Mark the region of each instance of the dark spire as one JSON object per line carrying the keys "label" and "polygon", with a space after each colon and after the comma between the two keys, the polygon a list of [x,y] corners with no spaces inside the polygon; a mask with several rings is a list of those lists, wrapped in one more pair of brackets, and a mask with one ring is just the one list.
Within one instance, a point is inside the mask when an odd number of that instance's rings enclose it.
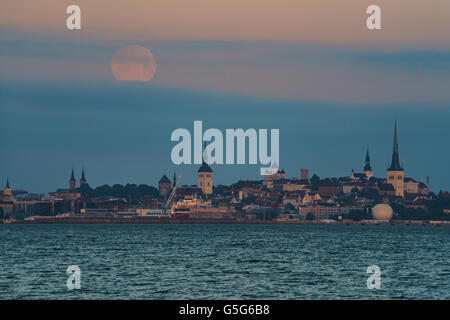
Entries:
{"label": "dark spire", "polygon": [[7,176],[6,188],[10,188],[9,182],[9,178]]}
{"label": "dark spire", "polygon": [[86,181],[84,169],[83,167],[82,171],[82,175],[81,179],[82,181]]}
{"label": "dark spire", "polygon": [[74,170],[72,167],[71,176],[70,180],[75,180],[74,174]]}
{"label": "dark spire", "polygon": [[173,187],[175,187],[176,181],[176,174],[174,171],[173,180]]}
{"label": "dark spire", "polygon": [[395,121],[394,133],[393,150],[391,166],[390,165],[389,170],[403,170],[401,167],[399,160],[398,146],[397,133],[397,126]]}
{"label": "dark spire", "polygon": [[159,181],[159,183],[168,183],[170,187],[171,182],[170,181],[166,175],[165,173]]}
{"label": "dark spire", "polygon": [[365,162],[364,171],[371,171],[370,158],[369,154],[369,150],[367,147],[367,150]]}

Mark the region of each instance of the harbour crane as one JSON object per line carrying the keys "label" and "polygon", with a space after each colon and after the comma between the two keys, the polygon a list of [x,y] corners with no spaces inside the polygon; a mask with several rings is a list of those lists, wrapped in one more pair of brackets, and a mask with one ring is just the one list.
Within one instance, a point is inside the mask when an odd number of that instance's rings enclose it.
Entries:
{"label": "harbour crane", "polygon": [[175,198],[176,192],[177,187],[179,182],[181,178],[181,175],[179,175],[173,188],[164,206],[162,207],[168,211],[170,211],[170,207],[174,198]]}

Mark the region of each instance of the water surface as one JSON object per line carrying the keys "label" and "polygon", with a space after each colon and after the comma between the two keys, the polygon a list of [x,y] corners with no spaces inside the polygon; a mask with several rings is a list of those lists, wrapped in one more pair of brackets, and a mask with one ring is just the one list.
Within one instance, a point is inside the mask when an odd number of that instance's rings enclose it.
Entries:
{"label": "water surface", "polygon": [[[450,228],[425,226],[344,226],[322,225],[222,225],[207,224],[165,225],[76,224],[70,225],[0,225],[0,299],[450,299]],[[368,266],[374,264],[381,268],[381,290],[368,290],[366,284]],[[66,269],[69,265],[78,265],[81,270],[81,290],[68,290]]]}

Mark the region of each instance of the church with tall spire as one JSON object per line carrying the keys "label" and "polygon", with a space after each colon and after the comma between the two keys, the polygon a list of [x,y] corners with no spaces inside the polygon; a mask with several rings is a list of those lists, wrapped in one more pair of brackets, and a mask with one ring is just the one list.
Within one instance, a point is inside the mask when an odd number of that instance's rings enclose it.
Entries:
{"label": "church with tall spire", "polygon": [[9,183],[9,179],[7,176],[6,185],[4,189],[3,194],[3,195],[7,197],[12,196],[12,188],[11,188]]}
{"label": "church with tall spire", "polygon": [[401,167],[399,159],[398,143],[397,130],[397,125],[395,121],[394,133],[393,150],[391,164],[387,171],[387,183],[391,184],[394,188],[396,196],[404,197],[404,169]]}
{"label": "church with tall spire", "polygon": [[74,170],[72,167],[71,176],[69,180],[69,189],[71,190],[75,190],[76,188],[76,182],[74,174]]}
{"label": "church with tall spire", "polygon": [[87,184],[87,180],[86,180],[84,168],[82,170],[82,175],[80,181],[80,187],[83,185]]}
{"label": "church with tall spire", "polygon": [[363,169],[364,169],[363,173],[364,173],[367,179],[369,179],[373,177],[374,175],[374,173],[371,167],[370,162],[369,150],[367,147],[367,151],[365,161],[365,165]]}

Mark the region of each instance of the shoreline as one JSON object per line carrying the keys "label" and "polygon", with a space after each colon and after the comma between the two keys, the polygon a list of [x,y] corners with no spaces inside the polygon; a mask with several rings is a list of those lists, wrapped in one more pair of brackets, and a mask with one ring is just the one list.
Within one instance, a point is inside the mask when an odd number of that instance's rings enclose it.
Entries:
{"label": "shoreline", "polygon": [[69,217],[34,217],[33,219],[17,220],[8,222],[2,221],[1,224],[269,224],[314,225],[380,225],[403,226],[450,226],[450,221],[395,220],[385,221],[387,220],[372,220],[354,221],[350,220],[338,221],[317,221],[295,220],[260,220],[228,219],[187,219],[165,218],[146,218],[142,217],[128,218],[121,218]]}

